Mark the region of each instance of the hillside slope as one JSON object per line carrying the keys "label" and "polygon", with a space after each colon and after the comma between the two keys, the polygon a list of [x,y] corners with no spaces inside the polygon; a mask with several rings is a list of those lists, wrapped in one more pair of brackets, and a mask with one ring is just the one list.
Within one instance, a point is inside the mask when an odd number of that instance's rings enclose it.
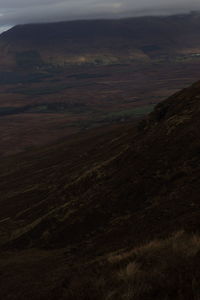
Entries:
{"label": "hillside slope", "polygon": [[[177,93],[156,107],[153,113],[134,129],[131,125],[115,126],[108,129],[100,129],[89,132],[87,137],[74,136],[74,140],[26,154],[8,158],[1,162],[1,179],[0,183],[1,195],[0,205],[1,219],[1,280],[3,284],[0,290],[0,294],[3,299],[82,299],[158,299],[174,299],[178,300],[199,299],[199,262],[200,244],[199,240],[200,220],[200,141],[199,137],[200,121],[200,81],[192,86]],[[151,277],[145,275],[151,271]]]}
{"label": "hillside slope", "polygon": [[200,52],[200,42],[199,38],[200,22],[200,14],[190,14],[188,15],[180,15],[165,17],[145,17],[116,20],[103,20],[77,21],[43,24],[18,25],[2,34],[0,38],[0,50],[1,56],[0,65],[9,68],[17,67],[20,68],[35,67],[40,68],[44,65],[85,64],[85,63],[105,65],[121,63],[140,62],[148,62],[152,60],[161,59],[168,60],[172,58],[182,60],[190,58],[195,58]]}

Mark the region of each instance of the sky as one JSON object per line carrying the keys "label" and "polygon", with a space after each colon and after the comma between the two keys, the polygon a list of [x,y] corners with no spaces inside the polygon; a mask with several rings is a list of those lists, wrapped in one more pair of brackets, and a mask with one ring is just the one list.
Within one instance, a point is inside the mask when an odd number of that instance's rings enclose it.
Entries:
{"label": "sky", "polygon": [[192,10],[200,10],[200,0],[0,0],[0,32],[4,31],[16,24],[20,24],[40,22],[50,22],[67,20],[82,19],[109,18],[150,15],[165,15],[188,12]]}

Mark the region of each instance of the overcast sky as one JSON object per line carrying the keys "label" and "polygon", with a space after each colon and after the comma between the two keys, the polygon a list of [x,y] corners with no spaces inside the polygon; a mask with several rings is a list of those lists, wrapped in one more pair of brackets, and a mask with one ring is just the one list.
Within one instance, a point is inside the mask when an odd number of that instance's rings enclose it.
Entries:
{"label": "overcast sky", "polygon": [[38,22],[56,21],[65,20],[99,18],[110,18],[130,16],[150,15],[169,14],[188,12],[192,10],[200,10],[200,0],[0,0],[0,31],[6,30],[7,28],[16,24],[20,24]]}

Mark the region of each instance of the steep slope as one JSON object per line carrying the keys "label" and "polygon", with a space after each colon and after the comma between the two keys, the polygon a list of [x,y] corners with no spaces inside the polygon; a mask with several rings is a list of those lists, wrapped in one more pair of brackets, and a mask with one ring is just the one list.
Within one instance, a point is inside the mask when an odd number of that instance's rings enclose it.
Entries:
{"label": "steep slope", "polygon": [[[1,162],[1,179],[0,188],[2,194],[0,204],[1,217],[2,273],[1,278],[3,285],[0,294],[5,299],[89,299],[158,299],[198,299],[199,295],[200,207],[199,197],[200,189],[200,141],[199,137],[200,121],[200,82],[176,94],[157,106],[152,114],[134,129],[132,125],[116,126],[107,131],[103,128],[89,132],[87,137],[74,136],[74,140],[26,154],[7,159]],[[42,274],[44,285],[39,283],[38,275]],[[140,244],[151,243],[138,249]],[[145,275],[153,270],[152,276]],[[117,274],[124,268],[124,273]],[[132,289],[137,284],[137,290]],[[13,291],[9,289],[14,285]]]}
{"label": "steep slope", "polygon": [[[24,158],[21,164],[16,162],[11,159],[10,164],[13,170],[5,174],[2,170],[1,189],[5,189],[2,201],[1,217],[9,217],[10,210],[5,215],[6,203],[15,208],[18,220],[34,221],[31,230],[36,239],[46,230],[50,230],[49,240],[52,245],[65,245],[69,240],[66,230],[69,220],[76,220],[76,215],[83,226],[81,228],[86,231],[94,229],[94,225],[98,227],[103,227],[105,231],[104,238],[109,228],[109,236],[114,229],[109,224],[119,217],[124,213],[127,219],[126,223],[135,220],[137,225],[134,229],[134,241],[138,233],[140,240],[145,233],[145,229],[139,232],[138,228],[145,226],[149,231],[152,226],[152,233],[170,229],[166,225],[171,218],[170,227],[176,229],[177,223],[183,229],[188,214],[186,225],[192,228],[198,204],[199,179],[197,175],[199,170],[199,141],[198,137],[199,129],[199,82],[191,87],[176,94],[156,107],[154,111],[147,120],[139,123],[139,130],[132,134],[126,131],[122,133],[123,127],[111,132],[106,136],[104,129],[99,129],[100,137],[95,137],[95,131],[87,139],[84,135],[80,140],[80,147],[77,140],[47,149],[38,151],[34,154]],[[55,218],[56,215],[60,220],[55,232],[51,232],[47,219]],[[22,213],[23,207],[22,199],[35,201],[25,204],[29,210]],[[50,207],[48,211],[44,208],[40,211],[38,205],[44,202]],[[30,236],[28,227],[22,235],[24,239],[27,231],[28,244]],[[2,168],[7,168],[7,162],[3,162]],[[64,214],[62,205],[66,206],[66,215]],[[73,226],[77,226],[76,222],[72,226],[73,240],[74,236]],[[42,219],[37,220],[38,214],[42,215]],[[190,223],[190,216],[194,210],[194,214]],[[96,143],[92,142],[92,138],[96,138]],[[6,190],[8,181],[9,185],[8,193]],[[35,205],[37,213],[33,214]],[[172,206],[176,217],[172,214]],[[179,220],[176,215],[181,215]],[[20,199],[19,205],[15,206]],[[83,220],[80,219],[83,213]],[[142,220],[140,212],[143,216]]]}
{"label": "steep slope", "polygon": [[162,59],[167,60],[171,58],[176,59],[181,59],[194,58],[199,54],[200,44],[199,38],[200,22],[200,18],[199,14],[191,14],[166,17],[146,17],[115,20],[104,20],[78,21],[44,24],[19,25],[2,34],[0,40],[1,66],[24,68],[29,68],[34,67],[40,68],[46,64],[50,65],[81,64],[89,63],[94,64],[111,64],[133,62],[147,62],[153,59]]}

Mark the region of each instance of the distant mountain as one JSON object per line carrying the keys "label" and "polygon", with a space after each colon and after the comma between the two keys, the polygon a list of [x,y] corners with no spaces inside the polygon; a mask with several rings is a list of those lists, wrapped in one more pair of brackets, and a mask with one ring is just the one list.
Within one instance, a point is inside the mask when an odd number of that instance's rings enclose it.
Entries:
{"label": "distant mountain", "polygon": [[90,128],[122,122],[127,122],[140,118],[152,110],[155,105],[176,91],[199,79],[200,51],[200,14],[189,14],[164,17],[145,17],[114,20],[102,20],[78,21],[44,24],[19,25],[0,35],[0,154],[5,156],[23,151],[32,147],[50,144],[78,132],[84,132]]}
{"label": "distant mountain", "polygon": [[95,299],[171,299],[178,300],[199,299],[200,236],[200,141],[199,137],[200,123],[200,81],[177,93],[156,107],[153,112],[134,129],[131,125],[121,125],[90,131],[85,137],[77,135],[71,140],[32,152],[8,158],[0,163],[1,179],[0,184],[1,196],[0,205],[1,243],[3,251],[0,259],[2,287],[0,293],[2,299]]}
{"label": "distant mountain", "polygon": [[200,55],[200,14],[189,14],[164,17],[145,17],[114,20],[101,20],[77,21],[43,24],[19,25],[3,33],[0,38],[0,63],[1,67],[10,68],[16,67],[20,68],[35,67],[40,68],[44,65],[85,64],[111,64],[133,62],[148,62],[157,59],[167,60],[172,59],[178,60],[191,58]]}

